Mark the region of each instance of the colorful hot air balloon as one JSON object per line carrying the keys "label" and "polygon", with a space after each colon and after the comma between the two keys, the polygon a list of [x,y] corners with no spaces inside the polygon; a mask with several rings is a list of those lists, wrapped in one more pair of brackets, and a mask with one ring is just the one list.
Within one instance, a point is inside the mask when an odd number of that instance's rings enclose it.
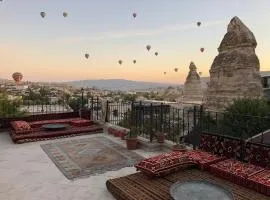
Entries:
{"label": "colorful hot air balloon", "polygon": [[122,60],[120,60],[117,62],[121,65],[122,64]]}
{"label": "colorful hot air balloon", "polygon": [[12,74],[12,78],[13,78],[17,86],[19,83],[20,83],[23,77],[23,76],[20,72],[16,72]]}
{"label": "colorful hot air balloon", "polygon": [[146,48],[148,51],[152,48],[151,47],[150,45],[147,45]]}
{"label": "colorful hot air balloon", "polygon": [[63,16],[66,17],[68,16],[68,13],[67,12],[63,12]]}
{"label": "colorful hot air balloon", "polygon": [[174,68],[174,71],[177,72],[178,70],[178,68]]}
{"label": "colorful hot air balloon", "polygon": [[203,52],[204,52],[204,48],[200,48],[200,51]]}
{"label": "colorful hot air balloon", "polygon": [[87,52],[85,55],[86,60],[87,59],[89,58],[89,54]]}
{"label": "colorful hot air balloon", "polygon": [[133,17],[136,18],[137,14],[138,13],[133,13]]}
{"label": "colorful hot air balloon", "polygon": [[201,24],[201,22],[197,22],[197,26],[200,26]]}
{"label": "colorful hot air balloon", "polygon": [[47,15],[46,14],[45,12],[40,12],[41,17],[43,18]]}
{"label": "colorful hot air balloon", "polygon": [[134,65],[136,62],[136,60],[133,60]]}
{"label": "colorful hot air balloon", "polygon": [[158,52],[155,52],[156,57],[158,54]]}

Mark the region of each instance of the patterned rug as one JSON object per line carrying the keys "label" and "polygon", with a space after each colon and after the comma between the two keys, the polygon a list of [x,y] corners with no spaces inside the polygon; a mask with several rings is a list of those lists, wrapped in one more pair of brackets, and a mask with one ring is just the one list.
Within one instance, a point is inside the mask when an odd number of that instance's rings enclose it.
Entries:
{"label": "patterned rug", "polygon": [[124,167],[132,166],[140,161],[145,158],[133,152],[128,150],[124,147],[106,138],[101,136],[96,137],[88,138],[65,141],[46,144],[41,145],[41,147],[60,170],[67,178],[73,180],[78,178],[87,177],[91,175],[99,174],[104,173],[107,171],[118,170]]}

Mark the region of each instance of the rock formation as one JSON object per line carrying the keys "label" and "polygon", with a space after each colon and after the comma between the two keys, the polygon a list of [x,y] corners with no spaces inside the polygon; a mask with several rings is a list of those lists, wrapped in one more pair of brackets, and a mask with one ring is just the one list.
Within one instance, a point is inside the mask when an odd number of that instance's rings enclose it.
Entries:
{"label": "rock formation", "polygon": [[257,45],[256,39],[253,34],[242,22],[238,17],[234,17],[230,22],[227,28],[227,32],[224,37],[218,49],[219,54],[215,57],[210,70],[210,79],[205,98],[205,107],[209,109],[222,110],[232,103],[237,98],[241,98],[245,97],[250,98],[257,98],[262,96],[262,87],[260,74],[259,70],[260,66],[258,58],[255,53],[255,49]]}
{"label": "rock formation", "polygon": [[184,86],[184,92],[183,101],[202,101],[203,94],[202,90],[200,77],[198,73],[197,74],[197,69],[194,63],[192,62],[191,61],[189,68],[190,70],[186,79]]}

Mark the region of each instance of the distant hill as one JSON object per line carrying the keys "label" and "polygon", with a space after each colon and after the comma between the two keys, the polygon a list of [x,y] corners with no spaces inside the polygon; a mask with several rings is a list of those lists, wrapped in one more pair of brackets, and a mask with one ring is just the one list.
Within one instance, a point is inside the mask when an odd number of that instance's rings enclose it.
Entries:
{"label": "distant hill", "polygon": [[98,80],[81,80],[77,81],[65,82],[67,84],[77,87],[95,87],[99,89],[114,90],[120,90],[124,91],[133,90],[142,90],[146,89],[162,87],[163,88],[171,86],[180,86],[182,85],[161,83],[150,82],[136,81],[121,79],[100,79]]}

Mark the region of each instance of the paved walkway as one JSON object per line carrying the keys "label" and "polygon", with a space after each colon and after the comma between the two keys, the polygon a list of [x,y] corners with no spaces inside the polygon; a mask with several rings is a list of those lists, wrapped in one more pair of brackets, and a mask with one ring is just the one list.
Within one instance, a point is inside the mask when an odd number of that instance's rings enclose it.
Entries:
{"label": "paved walkway", "polygon": [[[40,144],[48,143],[53,141],[47,141],[19,144],[13,144],[7,132],[0,132],[0,199],[3,200],[112,200],[114,199],[111,194],[107,191],[105,183],[107,179],[123,176],[136,172],[135,167],[127,167],[117,171],[110,171],[103,174],[73,181],[68,180],[54,164],[42,149],[41,150]],[[145,157],[156,155],[162,153],[160,152],[151,153],[140,150],[136,150],[137,153]],[[125,145],[125,143],[119,139],[106,134],[97,134],[99,135],[103,135],[120,144]],[[91,135],[87,136],[81,136],[75,138],[89,138],[97,136],[95,135]],[[66,138],[64,139],[57,139],[60,140],[68,140],[71,138]]]}

